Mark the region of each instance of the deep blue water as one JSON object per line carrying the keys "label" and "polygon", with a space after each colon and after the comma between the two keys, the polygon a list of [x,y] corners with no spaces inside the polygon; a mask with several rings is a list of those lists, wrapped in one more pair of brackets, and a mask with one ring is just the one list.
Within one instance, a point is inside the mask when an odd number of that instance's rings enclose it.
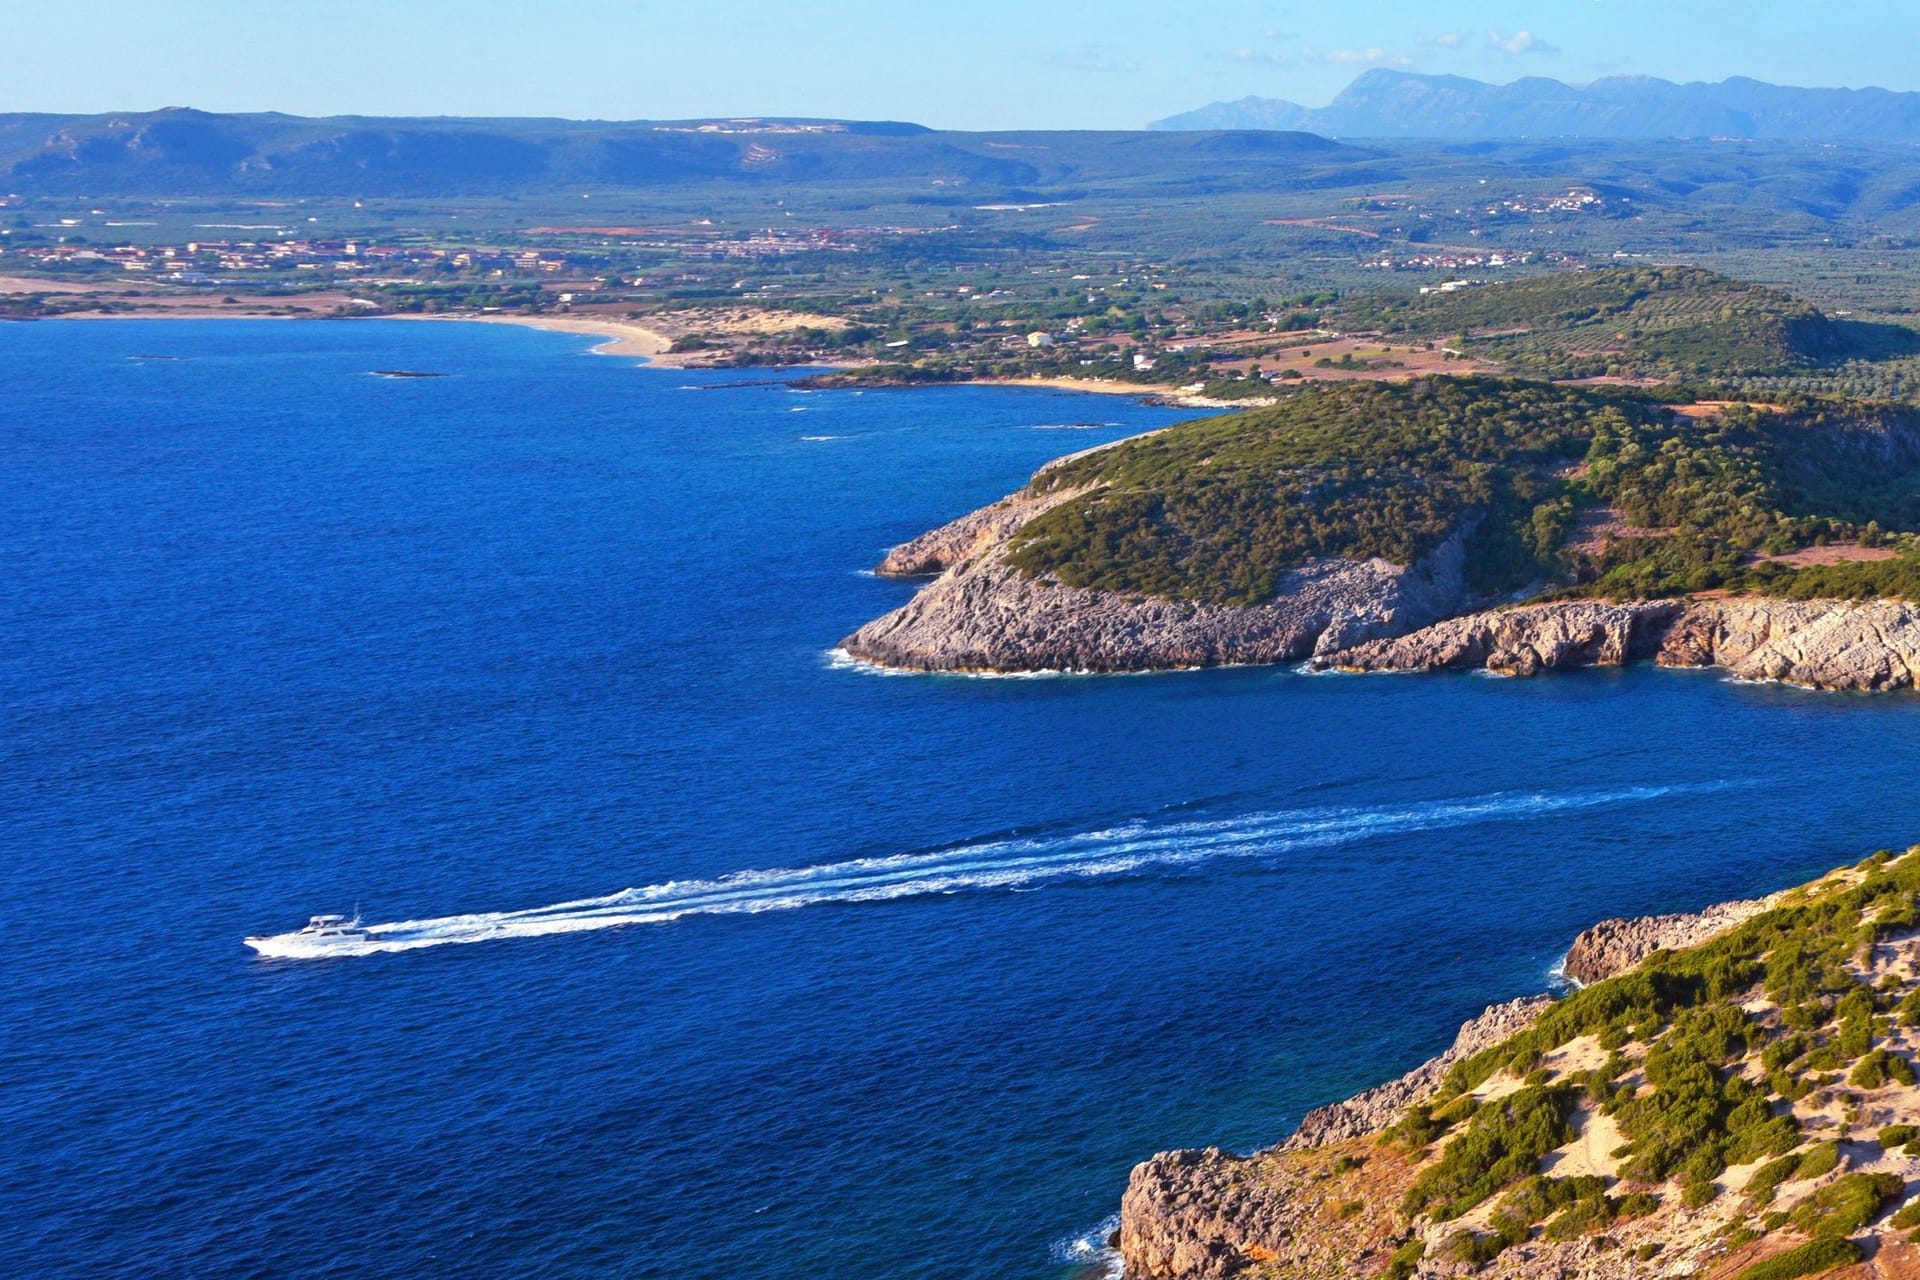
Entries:
{"label": "deep blue water", "polygon": [[[1802,693],[1648,669],[1537,680],[1307,677],[1280,670],[1021,680],[872,676],[831,662],[832,642],[912,589],[861,575],[887,545],[1010,489],[1045,458],[1176,417],[1116,399],[985,389],[799,395],[778,387],[688,390],[742,377],[641,369],[563,336],[476,324],[129,323],[0,325],[0,813],[5,819],[5,997],[0,1002],[0,1274],[1064,1277],[1060,1246],[1113,1211],[1132,1162],[1172,1144],[1250,1146],[1282,1136],[1303,1110],[1421,1060],[1487,1001],[1534,990],[1576,929],[1605,914],[1679,908],[1777,887],[1920,834],[1911,798],[1920,703]],[[262,962],[239,939],[359,902],[376,922],[530,908],[638,888],[682,906],[714,877],[784,868],[723,886],[733,899],[671,921],[319,962]],[[373,368],[441,369],[441,380],[377,380]]]}

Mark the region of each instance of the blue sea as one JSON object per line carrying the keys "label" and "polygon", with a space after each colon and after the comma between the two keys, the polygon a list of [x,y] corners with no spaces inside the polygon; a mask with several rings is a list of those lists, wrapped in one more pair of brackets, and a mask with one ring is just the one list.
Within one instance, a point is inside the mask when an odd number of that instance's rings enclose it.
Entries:
{"label": "blue sea", "polygon": [[[866,572],[887,546],[1014,488],[1043,460],[1181,417],[1117,398],[986,388],[800,394],[754,373],[665,371],[587,351],[588,340],[489,324],[136,322],[0,324],[0,782],[5,880],[0,1039],[0,1275],[1069,1278],[1094,1266],[1132,1163],[1163,1147],[1274,1142],[1309,1108],[1418,1063],[1487,1002],[1537,990],[1577,929],[1606,915],[1686,908],[1776,888],[1920,835],[1910,776],[1920,734],[1915,700],[1821,695],[1646,668],[1541,679],[1309,676],[1283,669],[1019,680],[877,675],[834,658],[837,638],[912,592]],[[240,940],[358,905],[370,922],[411,921],[412,949],[331,961],[263,961]]]}

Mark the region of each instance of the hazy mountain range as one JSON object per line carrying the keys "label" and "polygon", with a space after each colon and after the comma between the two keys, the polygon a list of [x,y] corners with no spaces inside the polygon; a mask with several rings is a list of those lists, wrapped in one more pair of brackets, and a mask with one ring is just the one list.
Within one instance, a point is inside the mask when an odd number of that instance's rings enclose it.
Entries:
{"label": "hazy mountain range", "polygon": [[1253,171],[1270,187],[1311,181],[1306,165],[1362,162],[1375,154],[1302,133],[1215,135],[1131,133],[954,133],[908,123],[778,119],[667,121],[341,117],[315,118],[273,113],[225,114],[170,107],[159,111],[84,115],[0,114],[0,194],[389,195],[503,194],[567,189],[650,188],[721,180],[757,184],[906,183],[965,203],[973,192],[1151,177],[1176,187],[1248,182]]}
{"label": "hazy mountain range", "polygon": [[1279,129],[1353,138],[1448,137],[1738,138],[1920,141],[1920,93],[1869,89],[1796,88],[1739,77],[1716,83],[1677,83],[1645,76],[1610,77],[1579,86],[1534,76],[1500,86],[1465,78],[1375,69],[1362,74],[1325,108],[1307,108],[1284,100],[1253,97],[1218,103],[1152,123],[1157,130]]}

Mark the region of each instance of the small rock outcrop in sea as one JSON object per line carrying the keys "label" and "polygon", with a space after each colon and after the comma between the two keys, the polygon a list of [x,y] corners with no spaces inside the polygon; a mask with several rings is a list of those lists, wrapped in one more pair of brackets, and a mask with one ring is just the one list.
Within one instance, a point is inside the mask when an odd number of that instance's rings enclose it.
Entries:
{"label": "small rock outcrop in sea", "polygon": [[1720,903],[1698,913],[1606,919],[1578,934],[1563,964],[1563,974],[1579,983],[1591,984],[1632,968],[1657,950],[1692,947],[1774,906],[1779,900],[1778,894],[1766,898]]}
{"label": "small rock outcrop in sea", "polygon": [[[1368,1276],[1384,1270],[1394,1246],[1387,1215],[1346,1211],[1361,1201],[1338,1199],[1361,1185],[1341,1186],[1343,1179],[1377,1179],[1396,1186],[1409,1176],[1405,1158],[1385,1148],[1355,1141],[1383,1133],[1412,1107],[1433,1097],[1452,1066],[1527,1030],[1554,1001],[1544,994],[1496,1004],[1463,1025],[1449,1049],[1398,1079],[1308,1113],[1292,1136],[1274,1148],[1242,1157],[1214,1148],[1162,1152],[1134,1168],[1122,1202],[1119,1244],[1129,1280],[1219,1280],[1241,1274]],[[1714,905],[1701,912],[1602,922],[1577,937],[1567,968],[1587,983],[1624,973],[1654,951],[1696,946],[1777,903],[1776,897]],[[1505,1261],[1546,1263],[1542,1276],[1614,1274],[1611,1264],[1631,1261],[1626,1255],[1593,1258],[1597,1270],[1583,1265],[1595,1241],[1582,1240],[1537,1251],[1526,1245]]]}
{"label": "small rock outcrop in sea", "polygon": [[1741,678],[1789,683],[1817,689],[1871,691],[1915,688],[1920,682],[1920,610],[1906,601],[1790,601],[1760,598],[1607,603],[1581,600],[1522,606],[1452,618],[1399,636],[1379,638],[1334,651],[1321,650],[1313,660],[1317,667],[1355,671],[1430,671],[1483,669],[1516,676],[1593,665],[1615,665],[1648,658],[1668,667],[1720,667]]}
{"label": "small rock outcrop in sea", "polygon": [[1052,579],[1032,577],[1004,563],[1003,552],[1024,524],[1081,491],[1067,490],[1036,495],[1030,489],[893,548],[876,571],[884,575],[940,574],[906,605],[859,629],[841,642],[847,654],[888,667],[930,671],[1067,671],[1122,672],[1296,661],[1319,650],[1348,648],[1374,637],[1396,635],[1473,606],[1464,580],[1463,537],[1451,539],[1415,567],[1380,560],[1318,559],[1287,573],[1271,603],[1253,607],[1206,604],[1071,587]]}

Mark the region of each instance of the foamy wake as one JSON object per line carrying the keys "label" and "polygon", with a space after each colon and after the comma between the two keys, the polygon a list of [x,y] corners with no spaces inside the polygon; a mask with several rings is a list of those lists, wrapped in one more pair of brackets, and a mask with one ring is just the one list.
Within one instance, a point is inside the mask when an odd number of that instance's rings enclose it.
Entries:
{"label": "foamy wake", "polygon": [[1340,846],[1382,837],[1498,822],[1528,821],[1561,812],[1642,803],[1696,788],[1641,786],[1561,794],[1498,793],[1472,798],[1382,806],[1341,806],[1260,812],[1213,820],[1144,819],[1082,832],[996,839],[943,849],[798,867],[738,871],[718,878],[663,882],[603,896],[514,911],[485,912],[366,925],[370,937],[328,946],[321,955],[364,954],[670,922],[692,915],[750,914],[830,903],[855,903],[976,890],[1008,890],[1115,877],[1152,869],[1179,869],[1224,859],[1265,860],[1297,850]]}
{"label": "foamy wake", "polygon": [[1116,1213],[1094,1227],[1054,1242],[1049,1249],[1050,1259],[1055,1263],[1078,1268],[1075,1275],[1096,1277],[1100,1280],[1119,1280],[1124,1272],[1124,1263],[1119,1251],[1106,1243],[1119,1228],[1120,1220]]}

